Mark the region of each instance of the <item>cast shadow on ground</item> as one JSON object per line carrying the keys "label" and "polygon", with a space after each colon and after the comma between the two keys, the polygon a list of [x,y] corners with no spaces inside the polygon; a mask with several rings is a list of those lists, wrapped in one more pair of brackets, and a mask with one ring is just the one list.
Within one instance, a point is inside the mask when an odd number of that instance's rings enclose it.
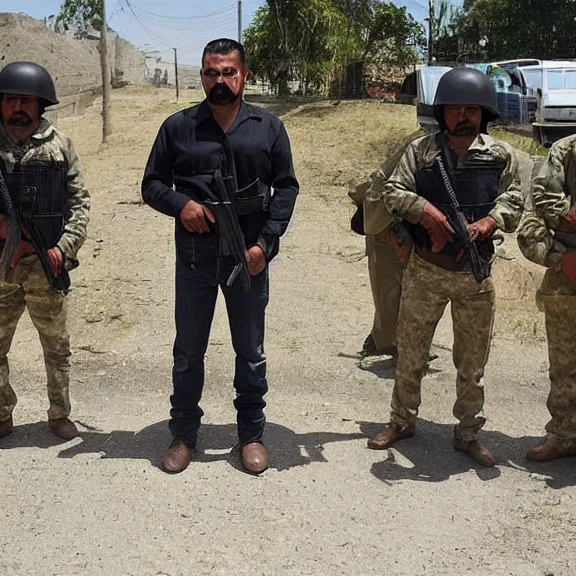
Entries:
{"label": "cast shadow on ground", "polygon": [[[389,356],[375,356],[360,360],[358,364],[358,368],[363,371],[370,372],[382,379],[394,380],[396,375],[396,359]],[[424,372],[424,376],[432,374],[436,374],[442,372],[443,370],[435,368],[429,363]]]}
{"label": "cast shadow on ground", "polygon": [[[525,458],[526,451],[542,439],[538,437],[524,437],[516,438],[497,431],[482,431],[478,436],[492,451],[497,463],[495,468],[485,468],[476,464],[466,456],[454,450],[452,444],[454,426],[418,419],[416,436],[398,442],[388,451],[382,451],[382,461],[372,464],[371,473],[378,479],[388,484],[402,480],[408,480],[426,482],[439,482],[447,480],[452,476],[474,470],[478,478],[485,481],[496,479],[502,474],[500,468],[507,467],[536,475],[534,479],[545,481],[550,488],[558,489],[576,485],[576,458],[555,460],[547,463],[534,463]],[[376,434],[381,424],[365,422],[357,422],[364,435],[368,438]],[[405,459],[409,461],[407,466],[402,464]]]}
{"label": "cast shadow on ground", "polygon": [[[82,441],[62,449],[58,456],[63,459],[86,454],[100,454],[102,458],[148,460],[154,467],[159,467],[161,458],[171,439],[167,420],[151,425],[137,432],[119,430],[109,433],[90,431],[80,433]],[[287,427],[268,422],[266,426],[264,441],[269,450],[271,458],[271,468],[281,471],[315,462],[328,462],[323,454],[324,445],[331,442],[340,442],[358,439],[364,436],[359,433],[346,434],[342,433],[322,432],[298,434]],[[237,442],[237,429],[235,424],[203,424],[200,428],[198,450],[192,461],[202,462],[226,461],[235,468],[242,469]],[[46,424],[40,422],[16,427],[12,435],[0,441],[0,449],[10,449],[26,447],[49,448],[64,443],[50,433]],[[222,453],[207,453],[206,451],[219,451]]]}

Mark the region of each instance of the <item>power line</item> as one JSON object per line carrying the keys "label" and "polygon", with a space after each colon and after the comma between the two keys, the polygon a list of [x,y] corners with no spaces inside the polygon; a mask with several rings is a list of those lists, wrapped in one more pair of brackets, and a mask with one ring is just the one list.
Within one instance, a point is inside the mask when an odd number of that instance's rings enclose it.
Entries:
{"label": "power line", "polygon": [[152,39],[160,42],[166,46],[169,44],[165,39],[163,39],[156,35],[150,32],[148,29],[141,21],[135,13],[131,4],[129,0],[123,0],[128,7],[134,18],[140,25],[144,30],[150,37]]}
{"label": "power line", "polygon": [[118,0],[115,10],[114,9],[108,17],[107,15],[107,21],[110,22],[114,19],[117,14],[122,11],[122,0]]}
{"label": "power line", "polygon": [[428,11],[428,7],[421,3],[417,0],[410,0],[412,4],[414,4],[420,8],[426,11]]}
{"label": "power line", "polygon": [[211,12],[202,14],[187,16],[171,16],[155,13],[144,9],[132,4],[132,7],[137,10],[146,14],[160,18],[172,20],[186,20],[191,19],[195,20],[209,18],[227,13],[237,6],[236,4],[232,4],[218,10]]}
{"label": "power line", "polygon": [[228,14],[224,14],[218,17],[211,16],[213,20],[209,22],[198,22],[196,26],[190,25],[183,27],[176,27],[170,23],[160,22],[145,22],[135,13],[136,6],[129,0],[121,0],[128,8],[131,15],[148,35],[152,39],[163,44],[167,48],[174,45],[174,41],[168,41],[150,30],[150,27],[157,28],[161,28],[170,32],[185,32],[199,34],[211,30],[215,27],[221,28],[236,24],[237,18],[236,11],[227,10]]}
{"label": "power line", "polygon": [[209,23],[200,23],[196,26],[190,25],[183,27],[178,27],[171,24],[160,23],[156,22],[150,22],[156,28],[161,28],[165,30],[174,31],[186,31],[190,32],[195,31],[200,31],[215,27],[216,26],[223,26],[236,21],[237,19],[236,15],[229,15],[216,21],[212,21]]}

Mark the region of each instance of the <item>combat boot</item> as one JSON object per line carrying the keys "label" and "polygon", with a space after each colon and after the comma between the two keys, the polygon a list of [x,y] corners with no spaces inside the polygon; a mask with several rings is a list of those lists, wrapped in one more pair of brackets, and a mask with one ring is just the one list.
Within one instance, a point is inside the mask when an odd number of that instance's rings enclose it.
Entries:
{"label": "combat boot", "polygon": [[415,426],[410,426],[401,430],[397,425],[389,423],[389,424],[384,425],[374,438],[367,441],[368,448],[375,450],[382,450],[386,449],[395,442],[401,439],[414,437],[415,431]]}
{"label": "combat boot", "polygon": [[478,440],[467,441],[461,440],[455,433],[453,445],[455,450],[462,452],[475,461],[485,467],[495,467],[495,461],[493,456],[489,449]]}
{"label": "combat boot", "polygon": [[11,415],[7,420],[3,421],[0,422],[0,439],[1,439],[8,436],[13,430],[13,420]]}
{"label": "combat boot", "polygon": [[49,427],[53,434],[65,440],[70,440],[76,438],[79,434],[76,425],[72,421],[67,418],[62,418],[60,419],[49,420]]}
{"label": "combat boot", "polygon": [[559,458],[576,456],[576,442],[565,443],[560,439],[556,437],[548,437],[542,442],[529,450],[526,456],[528,460],[539,462],[544,462]]}

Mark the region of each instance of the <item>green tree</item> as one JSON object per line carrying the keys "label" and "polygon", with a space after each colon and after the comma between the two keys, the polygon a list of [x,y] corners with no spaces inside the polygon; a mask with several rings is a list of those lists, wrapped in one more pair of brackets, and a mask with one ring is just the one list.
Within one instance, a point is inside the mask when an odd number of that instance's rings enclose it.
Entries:
{"label": "green tree", "polygon": [[449,18],[448,30],[445,35],[439,30],[439,42],[450,40],[453,48],[455,41],[458,47],[458,58],[469,61],[526,58],[552,59],[557,58],[572,58],[576,53],[576,37],[573,32],[576,19],[576,2],[571,0],[495,0],[465,0],[461,10],[456,10]]}
{"label": "green tree", "polygon": [[61,6],[58,20],[65,24],[77,26],[83,29],[88,24],[94,27],[95,29],[100,30],[102,26],[104,5],[102,0],[64,0]]}
{"label": "green tree", "polygon": [[462,10],[460,7],[455,7],[453,3],[449,0],[441,0],[436,6],[436,12],[433,30],[434,38],[434,56],[436,63],[450,63],[457,62],[462,59],[461,49],[462,45],[459,26]]}
{"label": "green tree", "polygon": [[325,93],[336,85],[340,93],[348,64],[358,60],[386,62],[391,65],[403,66],[415,62],[418,56],[415,46],[423,41],[424,31],[421,25],[417,24],[404,8],[400,8],[391,2],[383,2],[379,0],[267,0],[267,4],[257,11],[252,22],[245,32],[245,45],[250,66],[255,75],[270,82],[281,93],[285,93],[291,80],[299,83],[304,94],[312,90]]}

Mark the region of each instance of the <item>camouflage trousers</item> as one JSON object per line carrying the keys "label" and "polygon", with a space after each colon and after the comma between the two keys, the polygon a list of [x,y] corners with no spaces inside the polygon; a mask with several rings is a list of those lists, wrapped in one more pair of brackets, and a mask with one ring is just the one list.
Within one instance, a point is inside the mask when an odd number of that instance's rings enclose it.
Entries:
{"label": "camouflage trousers", "polygon": [[377,350],[384,351],[396,347],[397,324],[402,290],[402,281],[403,267],[390,238],[390,228],[388,227],[378,235],[366,235],[366,249],[371,287],[375,309],[374,321],[371,334]]}
{"label": "camouflage trousers", "polygon": [[550,391],[547,401],[547,407],[551,415],[551,419],[546,426],[546,430],[550,436],[554,436],[568,444],[576,444],[576,286],[569,281],[562,271],[548,269],[537,293],[537,303],[545,314],[549,360]]}
{"label": "camouflage trousers", "polygon": [[427,364],[428,354],[437,325],[450,301],[453,326],[453,360],[457,371],[456,388],[456,401],[453,408],[453,415],[460,421],[455,432],[462,441],[472,440],[486,421],[483,415],[484,393],[483,376],[489,353],[492,334],[495,295],[492,282],[489,278],[480,284],[473,278],[472,274],[448,271],[426,261],[413,252],[404,273],[403,287],[398,326],[398,357],[395,383],[391,405],[391,423],[402,430],[415,423],[421,401],[421,382]]}
{"label": "camouflage trousers", "polygon": [[66,300],[64,296],[55,294],[51,289],[37,256],[29,256],[22,259],[8,282],[0,282],[0,421],[8,420],[18,400],[9,380],[9,368],[7,356],[20,318],[26,309],[39,334],[44,356],[47,378],[47,384],[49,403],[48,418],[55,419],[67,417],[70,412],[69,390],[70,344],[66,324]]}

